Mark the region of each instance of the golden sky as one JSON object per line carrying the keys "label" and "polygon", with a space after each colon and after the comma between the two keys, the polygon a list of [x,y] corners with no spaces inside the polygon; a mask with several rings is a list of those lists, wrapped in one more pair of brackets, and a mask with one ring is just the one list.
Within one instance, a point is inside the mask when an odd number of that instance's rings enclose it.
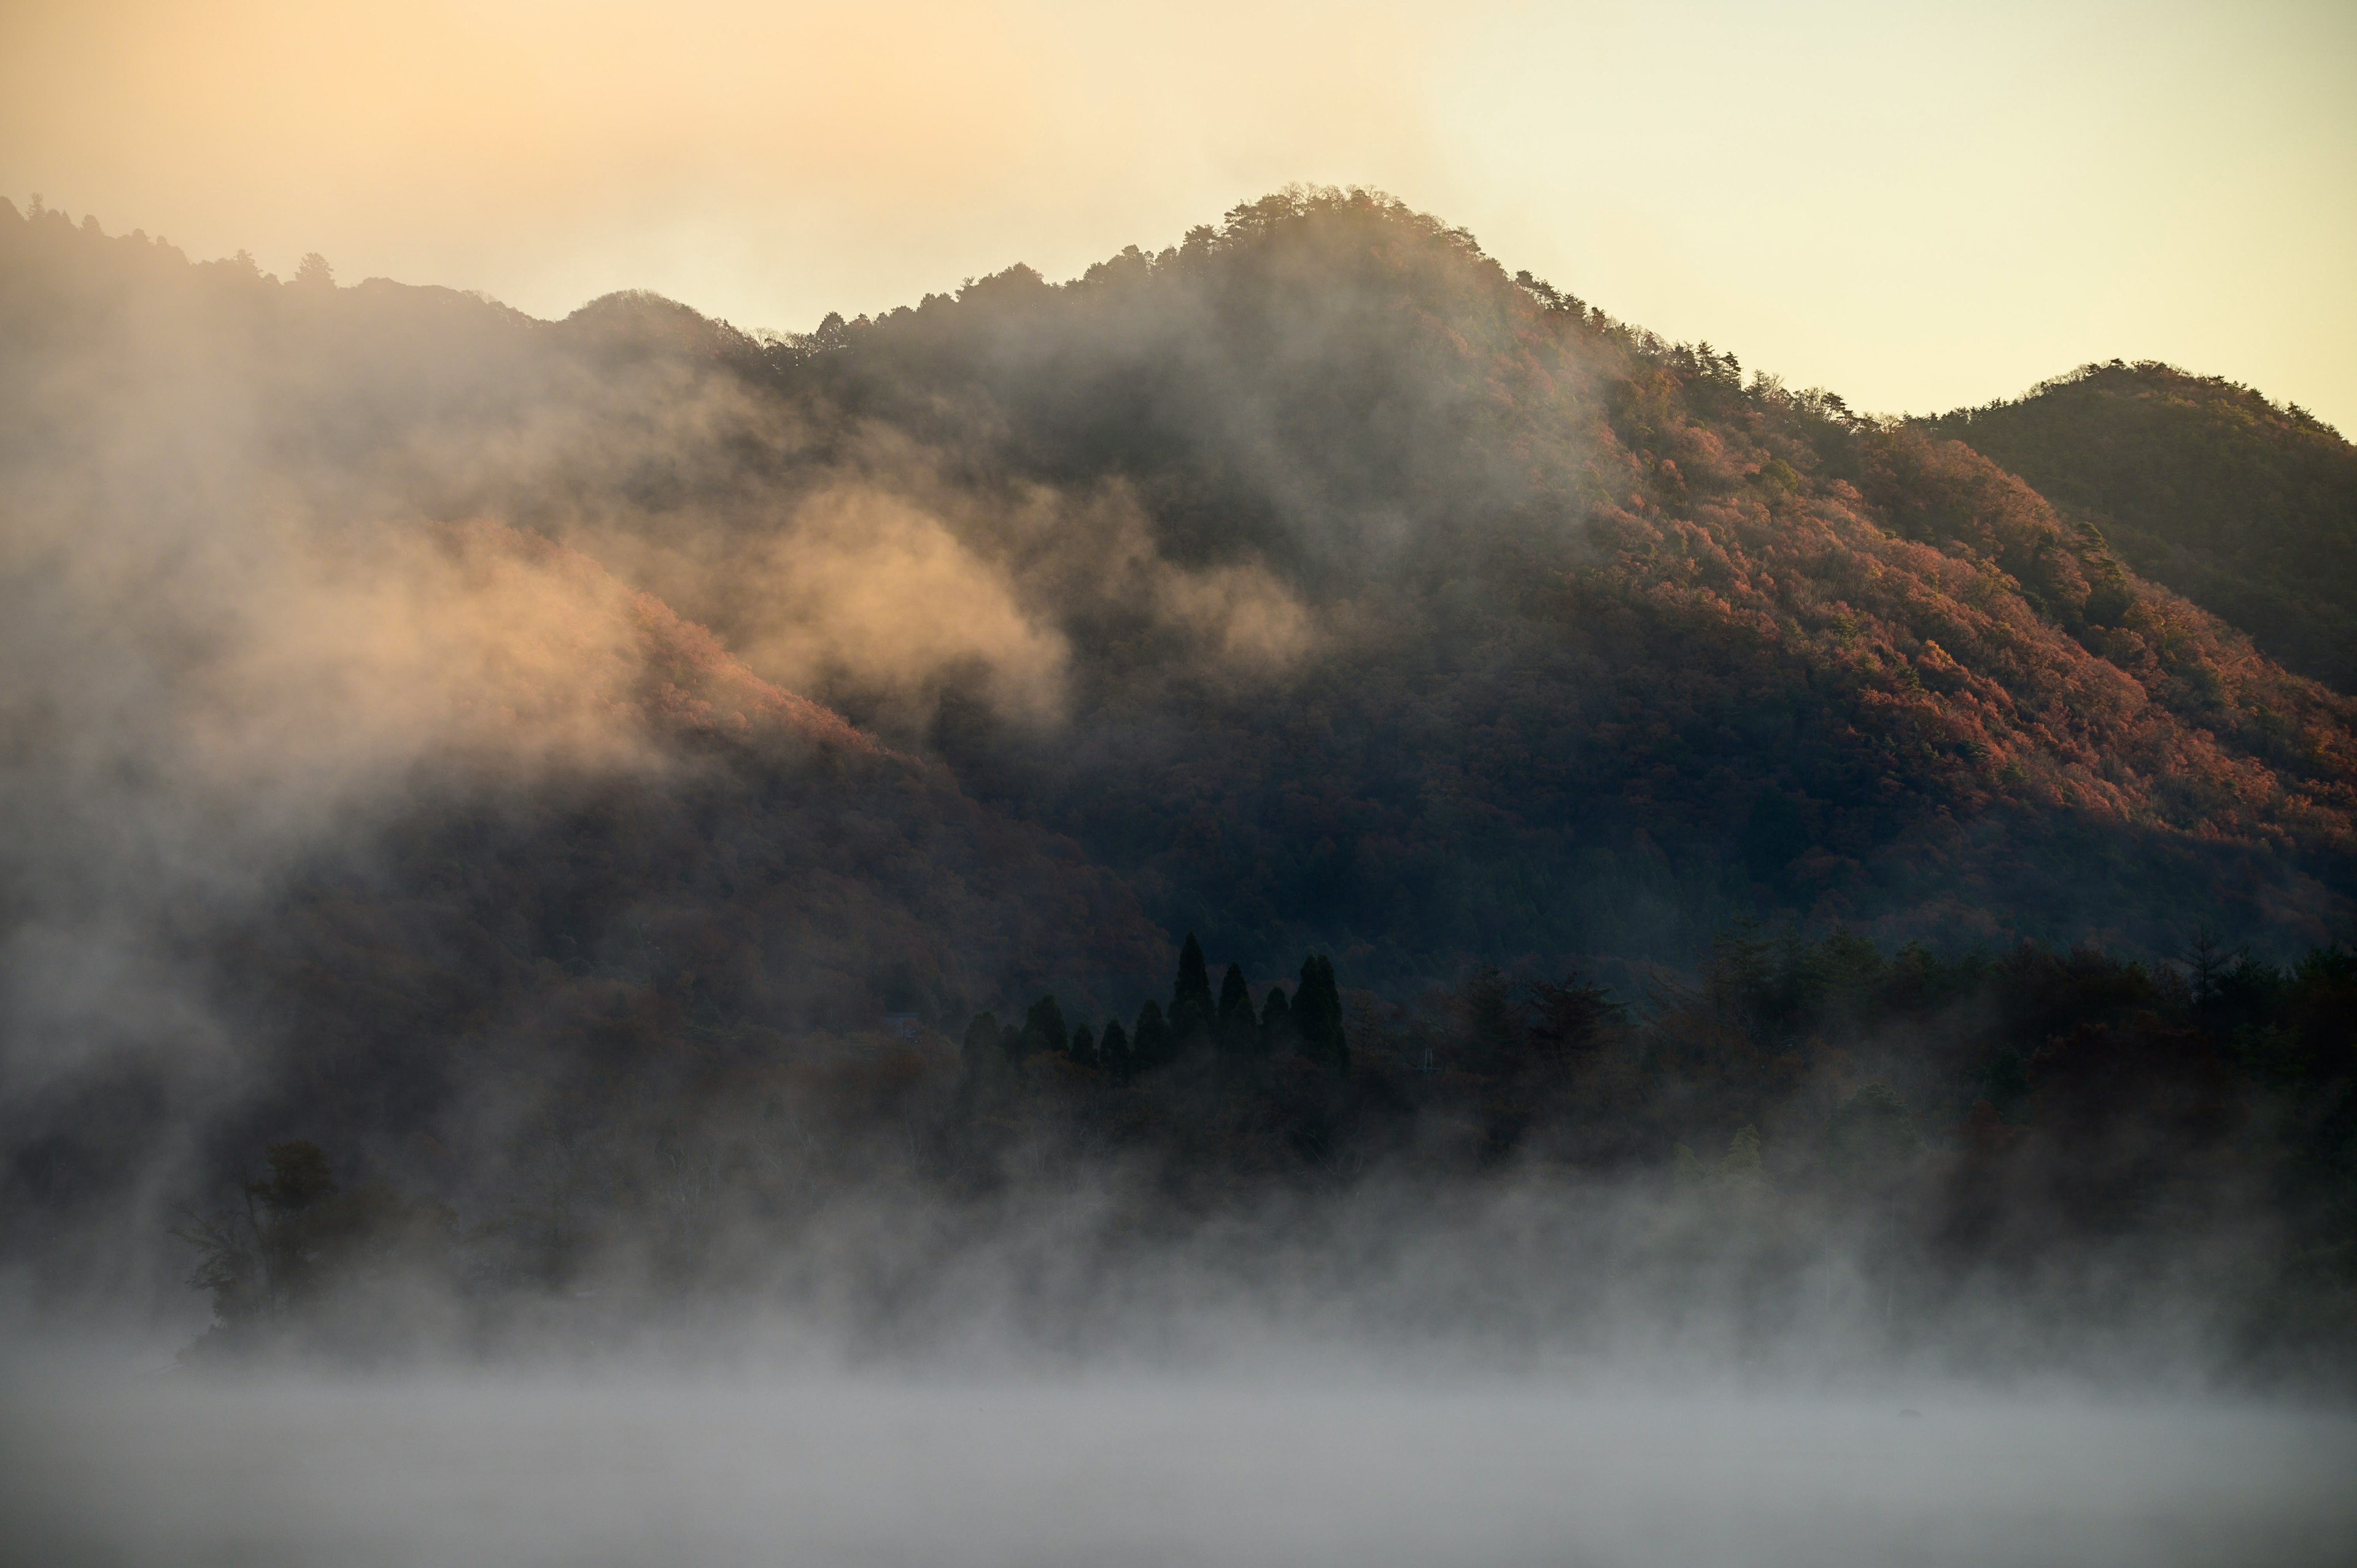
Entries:
{"label": "golden sky", "polygon": [[246,249],[280,274],[316,248],[348,283],[371,274],[480,289],[545,317],[618,287],[648,286],[750,328],[808,328],[827,310],[876,311],[1021,260],[1060,278],[1132,242],[1156,249],[1233,204],[1293,181],[1374,185],[1472,230],[1492,254],[1673,338],[1707,339],[1761,367],[1882,412],[1924,412],[2007,394],[2088,359],[2156,357],[2235,378],[2357,429],[2357,3],[2142,3],[1498,5],[1437,4],[877,4],[326,3],[0,0],[0,194],[164,234],[199,258]]}

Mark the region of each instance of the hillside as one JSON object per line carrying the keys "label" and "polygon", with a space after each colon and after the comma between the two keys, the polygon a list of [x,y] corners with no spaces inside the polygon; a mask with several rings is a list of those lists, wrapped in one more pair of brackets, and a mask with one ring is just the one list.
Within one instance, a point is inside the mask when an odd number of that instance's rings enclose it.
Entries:
{"label": "hillside", "polygon": [[[1915,1224],[2017,1188],[2100,1232],[2181,1168],[2222,1214],[2298,1159],[2301,1210],[2346,1229],[2350,1095],[2340,955],[2357,892],[2357,703],[2284,668],[1981,452],[1655,337],[1487,258],[1469,235],[1366,193],[1289,192],[1057,285],[1020,266],[880,317],[758,338],[651,295],[613,295],[554,323],[445,289],[275,278],[50,214],[0,213],[0,480],[11,497],[0,589],[5,1122],[12,1236],[102,1266],[126,1251],[94,1219],[200,1170],[220,1183],[267,1139],[318,1138],[365,1167],[565,1234],[527,1274],[553,1282],[698,1171],[775,1220],[850,1170],[966,1197],[1150,1150],[1188,1205],[1382,1165],[1472,1180],[1519,1150],[1615,1171],[1661,1169],[1681,1144],[1806,1178],[1845,1112],[1904,1124],[1906,1158],[1999,1148],[2036,1104],[2126,1150],[2155,1105],[2181,1162],[2127,1161],[2086,1196],[2085,1146],[2051,1131],[1958,1187],[1930,1165]],[[1165,1058],[1102,1061],[1065,1023],[1140,1017],[1189,932]],[[2082,1104],[2121,1051],[2147,1053],[2152,1083]],[[2194,945],[2217,961],[2196,985],[2163,963]],[[2233,1144],[2226,1131],[2265,1112],[2275,1144]]]}
{"label": "hillside", "polygon": [[[48,218],[11,222],[7,324],[19,367],[75,363],[85,399],[182,377],[220,497],[254,492],[339,528],[489,519],[558,541],[709,628],[752,670],[938,763],[1005,815],[1062,833],[1136,893],[1156,922],[1268,963],[1314,945],[1356,955],[1362,973],[1448,975],[1471,958],[1606,950],[1682,961],[1731,917],[1784,915],[1948,942],[2099,940],[2169,952],[2194,920],[2283,948],[2324,940],[2351,911],[2351,702],[2282,671],[2232,627],[2135,572],[2100,536],[1967,447],[1851,415],[1836,398],[1743,376],[1730,355],[1664,343],[1490,262],[1468,237],[1376,198],[1275,196],[1154,257],[1129,251],[1062,286],[1018,268],[885,317],[759,341],[651,296],[614,296],[553,325],[445,290],[280,284]],[[105,427],[51,395],[21,404],[15,465],[38,471]]]}
{"label": "hillside", "polygon": [[2277,405],[2249,387],[2152,362],[2112,361],[2054,379],[2019,399],[1957,411],[1921,423],[1932,435],[1960,440],[2025,478],[2069,517],[2096,526],[2126,564],[2244,630],[2272,659],[2344,692],[2357,690],[2357,447],[2298,407]]}
{"label": "hillside", "polygon": [[[876,322],[834,327],[778,356],[778,382],[841,429],[894,429],[961,483],[1059,498],[1052,550],[1030,515],[962,514],[963,537],[1038,574],[1035,598],[1072,648],[1075,722],[1044,747],[951,702],[928,738],[989,797],[1065,829],[1137,885],[1155,914],[1254,954],[1329,940],[1380,971],[1451,969],[1469,954],[1634,948],[1674,956],[1733,914],[1785,912],[1947,941],[2100,938],[2168,950],[2195,886],[2208,917],[2242,932],[2321,936],[2347,911],[2351,706],[2279,670],[2234,630],[2134,572],[2025,485],[1966,448],[1850,416],[1836,399],[1743,377],[1730,356],[1661,343],[1532,281],[1517,285],[1461,234],[1363,197],[1275,197],[1157,258],[1125,254],[1059,288],[1019,269]],[[1176,613],[1157,562],[1233,585],[1209,627]],[[855,713],[877,712],[857,679],[824,688]],[[759,634],[743,611],[715,605],[716,623]]]}

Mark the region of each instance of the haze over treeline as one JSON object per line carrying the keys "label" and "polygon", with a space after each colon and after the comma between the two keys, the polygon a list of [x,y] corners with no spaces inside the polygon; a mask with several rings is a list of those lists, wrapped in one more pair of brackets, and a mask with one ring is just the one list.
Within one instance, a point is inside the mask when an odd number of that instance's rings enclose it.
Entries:
{"label": "haze over treeline", "polygon": [[2298,410],[2158,366],[2092,370],[2016,404],[1908,424],[1629,325],[1376,193],[1294,189],[1057,285],[1019,265],[879,317],[756,338],[652,295],[609,295],[555,323],[450,291],[204,261],[54,211],[0,211],[0,481],[9,498],[0,614],[7,1247],[51,1293],[147,1290],[194,1264],[232,1350],[316,1316],[347,1348],[443,1333],[579,1330],[584,1299],[775,1298],[888,1344],[978,1319],[1068,1347],[1122,1342],[1103,1300],[1141,1291],[1157,1323],[1324,1302],[1339,1324],[1478,1330],[1509,1345],[1643,1334],[1735,1355],[1932,1352],[1999,1362],[2135,1345],[2278,1377],[2344,1356],[2357,1201],[2352,706],[2338,581],[2357,520],[2348,443]]}

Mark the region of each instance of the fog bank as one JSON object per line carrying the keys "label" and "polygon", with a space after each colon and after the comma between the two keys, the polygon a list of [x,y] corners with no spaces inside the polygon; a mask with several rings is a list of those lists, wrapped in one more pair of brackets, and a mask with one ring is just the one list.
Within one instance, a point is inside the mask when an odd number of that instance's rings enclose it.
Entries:
{"label": "fog bank", "polygon": [[0,1503],[26,1560],[52,1563],[1066,1563],[1704,1564],[2323,1563],[2357,1552],[2357,1419],[2276,1407],[1982,1396],[1959,1387],[1894,1384],[1826,1394],[1689,1391],[1668,1395],[1538,1381],[1418,1378],[1413,1364],[1351,1378],[1179,1380],[1117,1375],[1009,1380],[830,1375],[360,1380],[134,1378],[119,1364],[102,1374],[11,1376]]}

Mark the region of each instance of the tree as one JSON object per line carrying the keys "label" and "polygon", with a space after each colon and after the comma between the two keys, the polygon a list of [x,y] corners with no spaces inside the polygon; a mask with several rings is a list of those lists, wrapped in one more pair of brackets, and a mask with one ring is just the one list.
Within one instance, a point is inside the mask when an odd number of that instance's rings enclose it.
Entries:
{"label": "tree", "polygon": [[275,1215],[289,1216],[306,1211],[337,1196],[339,1188],[324,1151],[316,1143],[303,1140],[274,1144],[264,1149],[265,1177],[246,1184],[246,1194]]}
{"label": "tree", "polygon": [[1073,1029],[1065,1051],[1068,1058],[1078,1065],[1093,1066],[1098,1062],[1098,1047],[1089,1026],[1085,1023]]}
{"label": "tree", "polygon": [[314,288],[331,289],[335,286],[331,266],[323,255],[314,251],[306,254],[300,261],[294,281],[298,285]]}
{"label": "tree", "polygon": [[1241,1058],[1257,1054],[1259,1033],[1248,986],[1240,964],[1232,962],[1224,974],[1218,1004],[1217,1040],[1222,1055]]}
{"label": "tree", "polygon": [[2180,956],[2188,973],[2192,1000],[2197,1007],[2207,1007],[2218,998],[2225,974],[2246,957],[2246,950],[2239,948],[2229,949],[2207,925],[2197,925],[2191,937],[2187,941]]}
{"label": "tree", "polygon": [[1626,1011],[1625,1004],[1614,1001],[1605,987],[1583,982],[1573,973],[1560,983],[1536,982],[1528,988],[1535,1016],[1529,1026],[1530,1038],[1543,1058],[1558,1070],[1567,1069],[1588,1056],[1603,1039],[1605,1031],[1618,1022]]}
{"label": "tree", "polygon": [[1349,1062],[1340,1004],[1330,961],[1313,953],[1305,958],[1291,1008],[1292,1019],[1302,1053],[1314,1062],[1337,1073],[1347,1073]]}
{"label": "tree", "polygon": [[1098,1048],[1098,1059],[1116,1085],[1127,1083],[1135,1069],[1129,1037],[1117,1017],[1108,1021]]}
{"label": "tree", "polygon": [[1168,1021],[1174,1044],[1180,1051],[1212,1034],[1217,1015],[1203,950],[1191,930],[1185,939],[1178,964]]}
{"label": "tree", "polygon": [[263,1326],[285,1322],[335,1293],[349,1297],[353,1288],[369,1283],[372,1267],[437,1265],[454,1224],[454,1216],[438,1203],[412,1201],[380,1183],[367,1183],[348,1193],[339,1187],[325,1152],[314,1142],[297,1140],[274,1144],[264,1149],[264,1176],[242,1184],[242,1208],[186,1217],[169,1234],[197,1249],[199,1256],[187,1283],[211,1295],[217,1325],[206,1337],[207,1351],[242,1347]]}
{"label": "tree", "polygon": [[1698,1190],[1706,1179],[1705,1169],[1695,1151],[1683,1141],[1674,1144],[1673,1161],[1673,1176],[1674,1188],[1682,1194]]}
{"label": "tree", "polygon": [[1051,993],[1041,996],[1028,1010],[1021,1037],[1020,1055],[1027,1056],[1037,1050],[1061,1054],[1069,1050],[1070,1041],[1064,1019],[1055,997]]}
{"label": "tree", "polygon": [[1150,998],[1143,1004],[1130,1048],[1134,1073],[1148,1072],[1165,1065],[1176,1056],[1175,1041],[1159,1004]]}

